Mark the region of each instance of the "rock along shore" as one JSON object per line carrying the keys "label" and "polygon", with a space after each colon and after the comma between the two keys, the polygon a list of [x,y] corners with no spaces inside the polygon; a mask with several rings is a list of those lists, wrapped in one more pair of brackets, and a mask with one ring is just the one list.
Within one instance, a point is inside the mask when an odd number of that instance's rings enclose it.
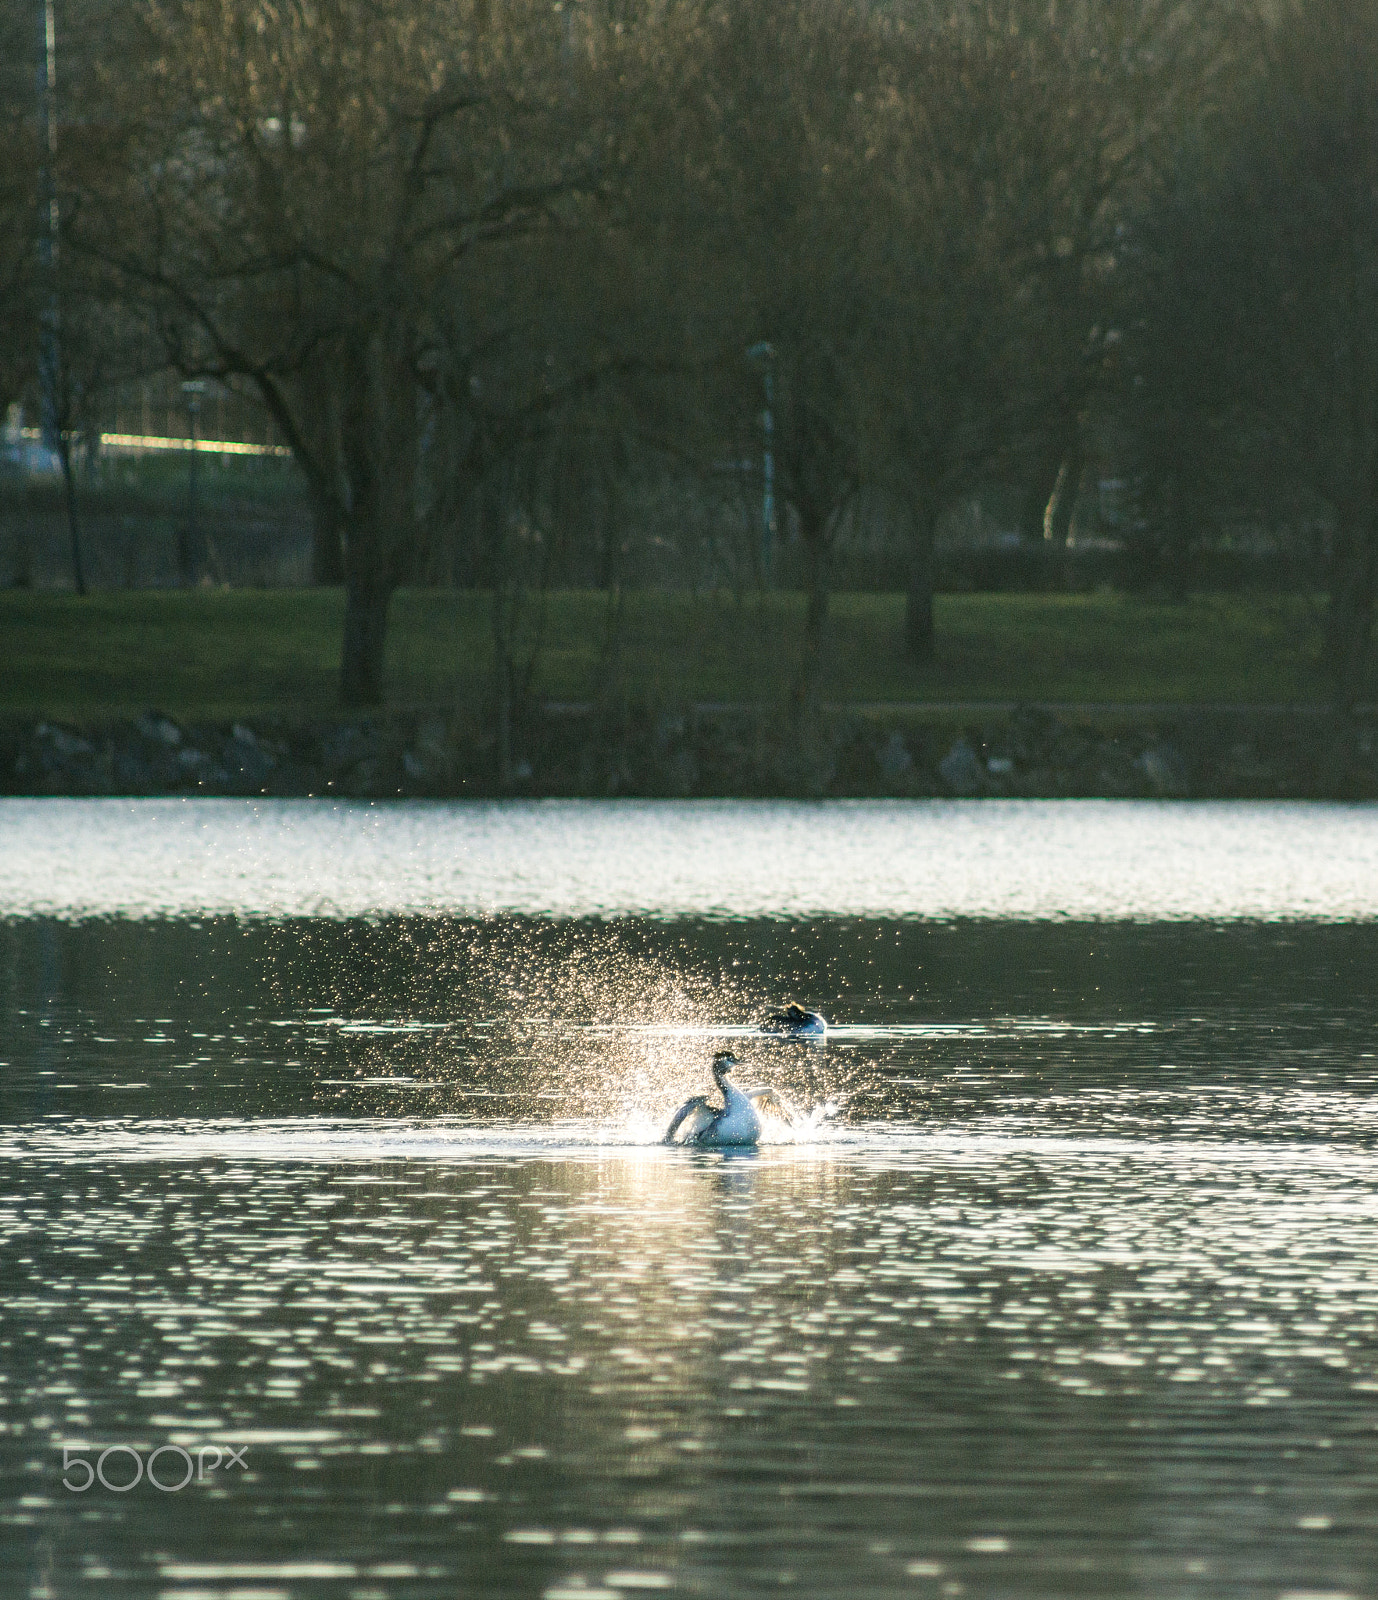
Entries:
{"label": "rock along shore", "polygon": [[1378,715],[1341,718],[1313,708],[1013,708],[897,708],[823,714],[795,737],[785,718],[764,708],[712,707],[649,710],[551,706],[535,710],[514,731],[508,773],[501,775],[492,731],[433,713],[393,713],[315,721],[184,725],[154,710],[117,722],[77,726],[36,719],[0,724],[0,793],[15,795],[210,795],[329,796],[357,798],[526,796],[799,796],[1378,798]]}

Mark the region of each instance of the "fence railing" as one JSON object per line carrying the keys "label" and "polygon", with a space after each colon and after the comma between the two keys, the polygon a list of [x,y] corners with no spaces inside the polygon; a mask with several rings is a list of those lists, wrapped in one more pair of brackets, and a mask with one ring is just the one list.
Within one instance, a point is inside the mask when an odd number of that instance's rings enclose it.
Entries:
{"label": "fence railing", "polygon": [[[112,451],[137,454],[160,451],[188,452],[195,449],[198,453],[283,458],[292,454],[287,446],[233,440],[211,439],[128,433],[103,432],[98,435],[98,452]],[[25,444],[39,444],[42,440],[42,431],[36,428],[24,428],[16,431]]]}

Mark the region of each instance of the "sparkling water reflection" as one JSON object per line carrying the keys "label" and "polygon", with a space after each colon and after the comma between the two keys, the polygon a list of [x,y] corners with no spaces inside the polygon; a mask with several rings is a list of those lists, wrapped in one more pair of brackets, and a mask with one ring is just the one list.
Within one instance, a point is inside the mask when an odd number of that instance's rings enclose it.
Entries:
{"label": "sparkling water reflection", "polygon": [[0,905],[12,914],[71,916],[271,915],[344,917],[437,912],[585,916],[815,917],[828,915],[1029,918],[1371,918],[1378,913],[1378,809],[1369,805],[1077,801],[596,802],[327,803],[317,800],[0,800]]}
{"label": "sparkling water reflection", "polygon": [[[42,1600],[416,1600],[526,1596],[579,1600],[655,1591],[707,1596],[1367,1596],[1378,1568],[1378,922],[1048,924],[869,920],[565,923],[515,919],[75,921],[63,917],[0,923],[0,1591]],[[707,1057],[721,1036],[803,1105],[839,1107],[803,1133],[739,1155],[664,1149],[654,1141],[670,1106],[705,1083]],[[823,1049],[753,1038],[750,1021],[789,992],[822,1006],[836,1025]],[[170,1493],[128,1476],[165,1446],[245,1454]],[[64,1488],[63,1447],[113,1445],[108,1487]]]}
{"label": "sparkling water reflection", "polygon": [[[98,1567],[102,1592],[239,1595],[253,1582],[290,1594],[487,1594],[654,1587],[724,1595],[796,1585],[811,1593],[1273,1593],[1323,1572],[1332,1589],[1363,1592],[1374,1546],[1373,1426],[1378,1419],[1378,1203],[1366,1150],[1249,1142],[1242,1117],[1212,1144],[952,1133],[928,1139],[855,1130],[832,1146],[772,1149],[744,1159],[611,1146],[574,1129],[542,1149],[515,1131],[457,1140],[369,1124],[291,1131],[202,1128],[160,1137],[137,1126],[46,1135],[27,1156],[25,1190],[5,1196],[6,1242],[24,1251],[7,1315],[27,1326],[10,1363],[31,1472],[16,1523],[46,1530],[47,1584],[58,1594]],[[74,1505],[54,1481],[59,1440],[247,1444],[248,1473],[202,1488],[195,1506],[149,1493]]]}

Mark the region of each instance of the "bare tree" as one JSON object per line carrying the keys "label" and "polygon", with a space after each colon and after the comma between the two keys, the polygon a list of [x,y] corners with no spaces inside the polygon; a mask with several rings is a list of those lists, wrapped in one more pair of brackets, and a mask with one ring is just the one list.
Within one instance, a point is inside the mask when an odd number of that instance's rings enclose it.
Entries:
{"label": "bare tree", "polygon": [[642,141],[642,199],[633,222],[640,238],[660,243],[652,290],[664,327],[681,331],[689,428],[715,429],[718,441],[745,436],[744,420],[761,410],[761,376],[746,359],[750,350],[771,352],[776,486],[802,544],[807,597],[794,704],[801,713],[816,697],[828,608],[832,543],[863,488],[884,486],[925,510],[920,522],[931,534],[933,501],[971,450],[966,437],[988,391],[993,354],[1004,347],[1002,220],[978,148],[981,128],[997,110],[1001,67],[993,51],[978,61],[962,44],[842,0],[796,0],[785,7],[679,11],[672,48],[661,48],[676,83],[672,114]]}
{"label": "bare tree", "polygon": [[1378,41],[1378,5],[1316,0],[1260,11],[1257,66],[1238,111],[1213,147],[1185,165],[1178,186],[1146,216],[1142,231],[1151,277],[1130,352],[1131,416],[1159,483],[1173,474],[1203,509],[1212,503],[1235,520],[1288,521],[1304,506],[1323,510],[1333,530],[1325,657],[1341,705],[1360,697],[1370,665],[1378,566]]}
{"label": "bare tree", "polygon": [[969,50],[996,49],[1008,61],[1009,81],[998,128],[994,166],[1011,222],[1023,320],[1016,401],[995,466],[1026,483],[1021,524],[1026,538],[1046,540],[1059,568],[1084,467],[1087,420],[1104,388],[1106,343],[1122,295],[1118,281],[1133,243],[1127,228],[1173,170],[1181,146],[1203,137],[1232,91],[1241,51],[1247,50],[1240,7],[1231,0],[1202,0],[1188,8],[1170,0],[1125,5],[1115,0],[1000,0],[994,5],[945,1]]}
{"label": "bare tree", "polygon": [[0,7],[0,138],[6,155],[0,165],[0,411],[20,394],[32,370],[37,354],[34,308],[39,169],[34,98],[35,48],[35,18],[32,6],[8,0]]}
{"label": "bare tree", "polygon": [[124,294],[148,308],[172,362],[186,374],[245,381],[254,386],[306,476],[315,509],[319,565],[342,572],[346,597],[340,690],[347,705],[380,699],[388,606],[395,587],[421,569],[431,527],[418,505],[429,397],[463,395],[466,372],[454,372],[456,350],[439,332],[437,314],[463,298],[475,257],[545,224],[580,154],[548,134],[560,61],[558,20],[533,8],[507,7],[500,27],[485,7],[353,0],[267,13],[243,0],[149,0],[103,83],[108,119],[127,127],[116,178],[92,182],[72,235],[82,250],[117,276]]}

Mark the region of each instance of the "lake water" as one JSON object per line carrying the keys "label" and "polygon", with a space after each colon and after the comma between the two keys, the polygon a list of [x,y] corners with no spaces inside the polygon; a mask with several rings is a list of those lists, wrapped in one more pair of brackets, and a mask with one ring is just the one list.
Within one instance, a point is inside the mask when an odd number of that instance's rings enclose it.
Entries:
{"label": "lake water", "polygon": [[[0,1594],[222,1600],[604,1599],[625,1595],[1359,1597],[1378,1591],[1378,807],[1073,802],[402,805],[0,800]],[[655,1140],[724,1039],[809,1115],[744,1155],[665,1149]],[[754,1038],[753,1019],[789,995],[821,1007],[836,1024],[823,1048]]]}

